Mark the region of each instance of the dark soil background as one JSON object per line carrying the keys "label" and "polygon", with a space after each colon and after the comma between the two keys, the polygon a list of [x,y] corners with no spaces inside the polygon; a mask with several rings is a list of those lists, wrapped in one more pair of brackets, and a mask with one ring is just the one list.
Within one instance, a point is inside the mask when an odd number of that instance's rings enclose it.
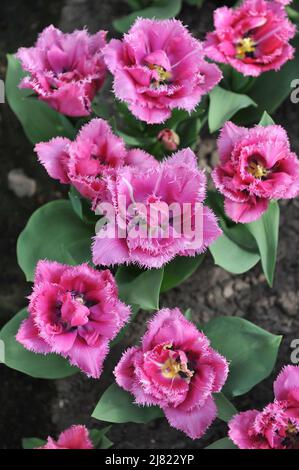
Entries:
{"label": "dark soil background", "polygon": [[[295,200],[281,204],[281,220],[279,254],[275,283],[273,289],[268,288],[259,266],[241,276],[234,276],[213,265],[209,256],[194,275],[180,287],[162,296],[161,306],[178,306],[183,309],[192,308],[194,317],[198,322],[204,322],[218,315],[239,315],[274,333],[284,335],[278,363],[272,377],[262,383],[246,396],[236,400],[236,405],[241,409],[260,407],[272,399],[272,381],[282,365],[290,362],[290,343],[295,338],[299,338],[298,244],[299,224],[298,212],[299,202]],[[64,380],[54,381],[36,380],[0,365],[0,449],[20,448],[22,437],[37,437],[44,438],[49,434],[55,435],[71,424],[84,423],[91,427],[100,427],[100,423],[89,417],[100,396],[112,380],[111,372],[123,349],[138,340],[148,314],[138,316],[138,321],[126,335],[123,345],[113,350],[106,362],[106,372],[100,381],[89,380],[80,375]],[[0,149],[1,161],[0,184],[1,251],[0,290],[0,327],[24,305],[30,288],[17,264],[16,255],[16,239],[33,211],[45,202],[65,196],[62,187],[49,178],[34,156],[32,146],[27,140],[19,123],[7,105],[0,105]],[[92,33],[98,29],[108,29],[113,36],[112,20],[128,11],[126,2],[113,0],[52,0],[48,2],[40,0],[2,0],[0,23],[0,77],[4,79],[6,67],[5,53],[16,51],[18,47],[32,45],[39,31],[51,23],[67,31],[86,26]],[[222,423],[217,422],[202,440],[194,442],[169,427],[165,421],[159,420],[146,426],[131,424],[113,426],[109,435],[117,448],[202,448],[209,442],[225,435],[226,429]],[[213,10],[222,3],[228,4],[233,2],[206,1],[202,10],[185,6],[180,17],[198,37],[203,38],[205,32],[211,29]],[[275,120],[287,128],[294,151],[299,154],[299,140],[298,129],[299,107],[287,101],[275,116]],[[32,197],[17,197],[8,187],[8,173],[15,169],[21,169],[36,182],[37,190]],[[209,165],[213,159],[212,148],[203,154],[199,147],[199,158]]]}

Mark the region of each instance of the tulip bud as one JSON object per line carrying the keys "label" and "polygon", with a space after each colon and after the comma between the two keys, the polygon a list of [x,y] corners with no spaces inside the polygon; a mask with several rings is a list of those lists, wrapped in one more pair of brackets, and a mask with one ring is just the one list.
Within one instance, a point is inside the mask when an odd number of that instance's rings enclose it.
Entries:
{"label": "tulip bud", "polygon": [[170,129],[163,129],[158,135],[158,139],[162,144],[165,149],[169,151],[176,151],[180,143],[180,139],[178,134],[172,130]]}

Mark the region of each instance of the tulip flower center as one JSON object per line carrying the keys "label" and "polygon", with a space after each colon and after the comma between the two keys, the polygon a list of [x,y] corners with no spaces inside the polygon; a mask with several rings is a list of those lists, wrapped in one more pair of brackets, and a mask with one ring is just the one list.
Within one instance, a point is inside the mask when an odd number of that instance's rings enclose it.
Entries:
{"label": "tulip flower center", "polygon": [[254,52],[255,52],[256,46],[256,45],[253,39],[249,37],[245,37],[238,42],[236,48],[236,58],[240,59],[241,60],[245,59],[247,57],[251,57]]}
{"label": "tulip flower center", "polygon": [[171,72],[166,70],[165,68],[159,65],[153,64],[149,64],[148,66],[150,70],[152,70],[156,72],[157,78],[154,78],[152,82],[153,87],[157,87],[166,83],[170,80],[171,76]]}
{"label": "tulip flower center", "polygon": [[164,350],[168,350],[172,352],[172,356],[171,354],[166,361],[162,364],[161,368],[162,374],[165,378],[169,379],[173,379],[178,377],[183,378],[189,381],[193,377],[194,372],[188,369],[188,363],[181,361],[180,356],[171,350],[172,346],[171,344],[168,345],[164,346]]}
{"label": "tulip flower center", "polygon": [[299,449],[299,435],[298,428],[295,424],[290,422],[287,427],[285,431],[285,437],[282,443],[284,446],[290,449]]}
{"label": "tulip flower center", "polygon": [[256,178],[261,179],[267,176],[268,172],[268,171],[264,166],[257,162],[257,161],[254,160],[250,162],[247,170],[249,174],[250,174]]}

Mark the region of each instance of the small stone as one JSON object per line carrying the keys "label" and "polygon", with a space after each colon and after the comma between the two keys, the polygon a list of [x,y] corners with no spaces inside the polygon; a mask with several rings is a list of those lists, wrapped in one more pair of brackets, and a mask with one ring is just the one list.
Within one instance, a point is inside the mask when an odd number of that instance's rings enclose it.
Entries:
{"label": "small stone", "polygon": [[20,198],[27,197],[32,197],[36,192],[37,186],[35,180],[29,177],[24,173],[22,169],[12,169],[8,174],[8,186],[11,191],[13,191],[16,196]]}
{"label": "small stone", "polygon": [[232,296],[234,292],[232,284],[230,283],[231,284],[227,284],[224,288],[223,292],[223,296],[227,299],[231,297]]}

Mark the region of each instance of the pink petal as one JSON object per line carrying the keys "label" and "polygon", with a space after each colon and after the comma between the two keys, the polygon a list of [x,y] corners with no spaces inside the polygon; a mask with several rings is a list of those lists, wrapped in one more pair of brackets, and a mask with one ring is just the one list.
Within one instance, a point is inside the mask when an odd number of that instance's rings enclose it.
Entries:
{"label": "pink petal", "polygon": [[175,428],[184,432],[188,436],[192,439],[198,439],[203,436],[203,435],[214,420],[217,415],[217,409],[215,404],[212,398],[208,398],[203,406],[196,407],[189,411],[185,411],[179,410],[175,408],[163,408],[166,417],[170,425]]}
{"label": "pink petal", "polygon": [[57,442],[58,446],[62,447],[66,449],[93,449],[93,445],[90,439],[88,430],[85,426],[79,425],[75,425],[61,433]]}
{"label": "pink petal", "polygon": [[229,199],[225,197],[225,210],[229,217],[234,221],[238,223],[249,223],[254,221],[260,218],[268,208],[269,202],[267,199],[254,200],[250,200],[246,202],[236,202]]}
{"label": "pink petal", "polygon": [[58,179],[62,183],[69,183],[69,180],[67,172],[67,162],[69,157],[67,152],[68,146],[71,142],[70,139],[59,137],[53,139],[48,142],[42,142],[37,144],[34,149],[38,156],[39,161],[46,169],[49,175],[53,178]]}
{"label": "pink petal", "polygon": [[31,317],[29,317],[21,323],[21,325],[16,336],[16,340],[20,343],[27,349],[36,353],[46,354],[51,353],[51,348],[39,335],[37,327],[35,326]]}
{"label": "pink petal", "polygon": [[254,424],[255,419],[259,413],[257,410],[251,410],[244,412],[240,413],[233,417],[229,424],[229,436],[232,441],[241,449],[251,449],[255,448],[252,440],[250,436],[250,430]]}
{"label": "pink petal", "polygon": [[99,378],[102,372],[103,367],[103,363],[108,353],[109,349],[109,340],[103,339],[96,347],[91,347],[86,344],[84,340],[77,339],[72,348],[67,354],[72,365],[77,366],[81,370],[89,377],[97,379]]}
{"label": "pink petal", "polygon": [[114,376],[115,374],[117,384],[123,388],[131,393],[135,377],[134,372],[134,357],[136,353],[139,349],[136,347],[131,347],[124,352],[121,359],[117,365],[114,370]]}
{"label": "pink petal", "polygon": [[274,392],[276,400],[287,400],[290,392],[294,389],[299,389],[299,366],[292,366],[290,365],[283,368],[279,375],[274,383]]}

